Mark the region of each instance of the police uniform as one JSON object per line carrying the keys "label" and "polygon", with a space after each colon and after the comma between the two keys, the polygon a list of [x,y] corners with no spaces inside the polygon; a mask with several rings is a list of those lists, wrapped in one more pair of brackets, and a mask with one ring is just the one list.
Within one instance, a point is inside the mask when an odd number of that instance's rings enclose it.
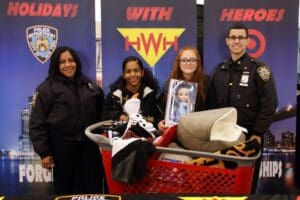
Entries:
{"label": "police uniform", "polygon": [[270,67],[256,60],[245,53],[240,59],[234,62],[231,59],[218,65],[212,77],[212,85],[217,108],[218,107],[223,107],[232,106],[236,108],[238,113],[238,124],[243,127],[247,128],[248,132],[248,136],[254,134],[261,136],[266,132],[273,120],[278,103],[275,85]]}
{"label": "police uniform", "polygon": [[[241,126],[247,128],[248,133],[245,137],[249,139],[252,135],[258,135],[261,139],[261,145],[263,142],[264,136],[273,120],[278,103],[275,85],[270,67],[261,62],[256,60],[246,53],[235,62],[231,59],[220,64],[219,64],[214,73],[212,79],[212,84],[216,106],[219,107],[234,106],[237,110],[237,123]],[[256,160],[254,171],[252,189],[251,193],[255,193],[259,176],[260,165],[262,156]],[[261,151],[263,150],[262,145],[261,146]]]}
{"label": "police uniform", "polygon": [[[87,138],[84,133],[85,128],[90,125],[99,121],[104,99],[104,95],[101,89],[97,87],[80,75],[74,80],[70,80],[61,76],[50,77],[37,87],[35,95],[29,124],[30,132],[30,137],[35,151],[43,158],[49,156],[53,156],[54,162],[54,185],[56,194],[70,194],[74,192],[87,193],[101,193],[103,173],[101,162],[101,158],[98,146]],[[73,188],[77,174],[80,174],[79,187],[74,191]]]}

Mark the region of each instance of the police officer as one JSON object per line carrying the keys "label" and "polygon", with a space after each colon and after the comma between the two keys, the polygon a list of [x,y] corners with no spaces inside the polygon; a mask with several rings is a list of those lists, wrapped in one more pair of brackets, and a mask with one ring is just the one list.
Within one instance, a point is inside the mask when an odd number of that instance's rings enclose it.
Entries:
{"label": "police officer", "polygon": [[37,87],[34,99],[29,126],[30,130],[30,138],[33,144],[34,150],[40,155],[42,166],[47,169],[54,169],[54,186],[56,195],[80,193],[102,193],[103,168],[101,157],[98,146],[87,138],[84,133],[85,128],[89,125],[95,123],[100,119],[104,98],[102,90],[85,78],[81,71],[81,63],[77,54],[73,49],[69,47],[62,46],[55,49],[50,59],[49,74],[46,80]]}
{"label": "police officer", "polygon": [[[247,139],[253,137],[257,137],[262,147],[264,134],[268,129],[273,120],[276,110],[278,102],[274,80],[271,71],[270,67],[259,61],[249,56],[246,51],[246,48],[249,42],[248,29],[242,24],[235,24],[228,29],[226,39],[226,43],[229,49],[231,56],[231,58],[219,64],[213,74],[211,79],[216,106],[217,108],[232,106],[236,108],[238,113],[238,125],[239,125],[248,129]],[[256,163],[252,192],[255,193],[259,172],[260,158]]]}

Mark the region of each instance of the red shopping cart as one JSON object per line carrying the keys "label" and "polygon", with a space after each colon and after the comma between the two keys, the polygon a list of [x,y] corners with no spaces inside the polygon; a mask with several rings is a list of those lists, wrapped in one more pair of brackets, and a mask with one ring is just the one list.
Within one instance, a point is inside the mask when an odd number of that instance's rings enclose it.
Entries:
{"label": "red shopping cart", "polygon": [[239,166],[235,169],[226,169],[203,166],[196,166],[187,164],[167,162],[154,159],[150,159],[147,164],[147,172],[145,177],[141,180],[133,184],[126,184],[113,180],[111,174],[111,166],[112,162],[111,151],[112,147],[109,142],[108,138],[102,135],[92,133],[92,131],[100,127],[108,121],[104,121],[92,125],[86,128],[85,132],[88,137],[99,145],[102,154],[107,183],[109,188],[109,193],[114,194],[129,194],[152,193],[202,194],[225,195],[245,195],[249,194],[251,190],[255,160],[260,156],[260,154],[254,157],[240,157],[203,152],[194,151],[161,147],[156,147],[156,151],[159,153],[167,153],[185,155],[196,157],[203,157],[236,162]]}

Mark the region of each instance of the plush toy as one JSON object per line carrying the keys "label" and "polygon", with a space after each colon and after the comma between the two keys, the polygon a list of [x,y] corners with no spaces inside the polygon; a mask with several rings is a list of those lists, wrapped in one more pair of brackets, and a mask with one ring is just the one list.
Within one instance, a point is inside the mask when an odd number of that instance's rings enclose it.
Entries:
{"label": "plush toy", "polygon": [[129,118],[126,128],[121,138],[116,138],[112,143],[112,177],[114,180],[126,183],[133,183],[143,178],[146,174],[146,166],[148,158],[155,152],[155,148],[152,142],[155,137],[154,132],[158,131],[154,127],[152,123],[147,122],[139,112],[140,106],[140,99],[133,98],[126,101],[124,105],[124,111],[128,114]]}
{"label": "plush toy", "polygon": [[124,111],[129,115],[129,119],[127,125],[127,126],[122,137],[123,139],[133,137],[131,136],[145,138],[149,138],[153,140],[156,136],[155,136],[158,132],[156,128],[154,127],[152,123],[146,121],[140,113],[139,115],[140,104],[140,100],[135,98],[134,98],[127,100],[124,105]]}

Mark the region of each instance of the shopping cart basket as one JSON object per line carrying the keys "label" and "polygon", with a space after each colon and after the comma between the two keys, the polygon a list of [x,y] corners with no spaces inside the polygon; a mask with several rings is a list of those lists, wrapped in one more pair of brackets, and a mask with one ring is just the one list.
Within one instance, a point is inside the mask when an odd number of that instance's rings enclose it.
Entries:
{"label": "shopping cart basket", "polygon": [[99,145],[102,154],[106,178],[110,194],[128,194],[151,193],[159,193],[204,194],[245,195],[249,194],[251,190],[255,161],[260,156],[260,152],[256,157],[240,157],[203,152],[169,148],[161,147],[156,147],[156,151],[159,153],[165,153],[185,155],[196,157],[203,157],[236,162],[239,166],[234,169],[226,169],[204,166],[196,166],[187,164],[167,162],[153,159],[150,159],[147,164],[147,172],[145,177],[141,180],[133,184],[127,184],[113,180],[111,174],[111,167],[112,161],[111,152],[112,146],[111,146],[108,138],[100,134],[95,134],[91,132],[96,129],[97,129],[107,123],[109,121],[103,121],[92,125],[86,128],[85,133],[90,139]]}

